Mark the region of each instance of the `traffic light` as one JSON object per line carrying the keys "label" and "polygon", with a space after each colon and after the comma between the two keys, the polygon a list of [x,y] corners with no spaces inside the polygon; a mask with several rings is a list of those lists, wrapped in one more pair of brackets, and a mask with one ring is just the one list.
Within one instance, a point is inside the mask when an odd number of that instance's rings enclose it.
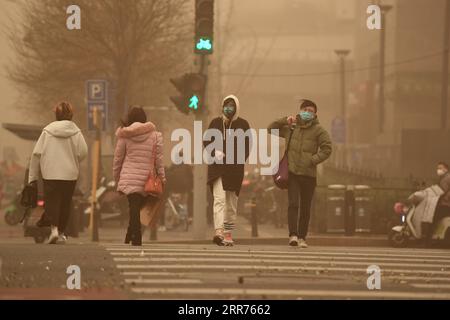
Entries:
{"label": "traffic light", "polygon": [[180,112],[187,114],[191,111],[195,113],[201,113],[205,111],[203,100],[206,84],[206,76],[201,74],[193,73],[191,74],[186,74],[178,78],[173,78],[169,80],[175,87],[179,92],[179,96],[171,96],[170,99],[175,105]]}
{"label": "traffic light", "polygon": [[214,0],[196,0],[195,3],[196,6],[195,11],[195,53],[200,54],[212,54],[213,50],[213,46],[214,16]]}

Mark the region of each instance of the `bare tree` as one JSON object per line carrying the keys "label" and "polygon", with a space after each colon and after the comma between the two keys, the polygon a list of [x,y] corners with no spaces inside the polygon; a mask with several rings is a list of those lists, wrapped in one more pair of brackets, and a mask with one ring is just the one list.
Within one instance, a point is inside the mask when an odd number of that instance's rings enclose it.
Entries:
{"label": "bare tree", "polygon": [[[171,75],[185,67],[189,53],[189,43],[192,39],[190,30],[193,11],[189,6],[190,2],[182,0],[78,0],[77,4],[81,9],[81,30],[70,30],[66,29],[67,9],[74,2],[66,0],[25,0],[19,5],[20,23],[15,23],[8,31],[11,43],[17,55],[8,69],[9,78],[21,88],[28,100],[26,104],[21,103],[23,108],[35,115],[40,115],[58,100],[67,99],[80,107],[84,105],[85,87],[85,80],[103,78],[109,81],[112,95],[110,120],[114,125],[123,114],[127,103],[157,103],[166,98],[168,79]],[[80,118],[86,115],[82,112]]]}

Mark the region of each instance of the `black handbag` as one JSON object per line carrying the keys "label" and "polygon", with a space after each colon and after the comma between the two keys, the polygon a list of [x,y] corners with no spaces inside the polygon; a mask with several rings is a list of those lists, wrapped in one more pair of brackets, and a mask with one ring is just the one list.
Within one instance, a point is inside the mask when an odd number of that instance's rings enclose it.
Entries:
{"label": "black handbag", "polygon": [[22,191],[20,203],[23,207],[30,208],[35,208],[37,207],[37,203],[38,193],[37,183],[27,183]]}

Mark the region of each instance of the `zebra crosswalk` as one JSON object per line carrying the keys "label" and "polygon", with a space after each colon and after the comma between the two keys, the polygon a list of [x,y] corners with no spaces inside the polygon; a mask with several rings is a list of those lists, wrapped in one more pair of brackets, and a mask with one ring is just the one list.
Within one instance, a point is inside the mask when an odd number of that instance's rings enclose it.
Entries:
{"label": "zebra crosswalk", "polygon": [[[133,295],[139,298],[198,299],[224,298],[239,299],[306,299],[311,298],[352,299],[450,299],[450,250],[433,250],[373,248],[316,247],[305,249],[268,246],[238,246],[231,248],[220,248],[210,245],[177,245],[147,244],[141,247],[134,247],[118,244],[105,244],[105,249],[111,254],[116,265]],[[367,268],[373,265],[380,267],[382,286],[380,290],[369,290],[367,286],[368,273]]]}

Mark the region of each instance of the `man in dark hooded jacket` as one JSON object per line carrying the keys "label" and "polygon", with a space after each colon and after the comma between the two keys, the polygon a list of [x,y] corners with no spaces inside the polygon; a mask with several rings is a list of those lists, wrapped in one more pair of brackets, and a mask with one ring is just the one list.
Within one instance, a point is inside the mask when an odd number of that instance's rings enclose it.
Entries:
{"label": "man in dark hooded jacket", "polygon": [[[239,153],[245,152],[245,162],[249,156],[250,144],[250,138],[246,136],[243,140],[240,136],[250,129],[249,123],[244,119],[239,117],[239,112],[240,106],[237,97],[230,95],[223,100],[222,115],[212,120],[208,129],[216,129],[220,131],[222,135],[222,148],[214,148],[212,154],[215,158],[215,162],[208,166],[208,184],[212,190],[214,202],[213,206],[214,216],[215,235],[213,239],[214,243],[220,246],[230,246],[234,244],[230,233],[235,227],[235,223],[237,216],[237,203],[244,175],[244,169],[245,163],[238,161]],[[231,153],[232,149],[227,151],[227,144],[229,147],[231,142],[233,142],[234,150],[234,159],[231,161],[227,160],[227,153]],[[204,142],[205,148],[216,141],[213,140]],[[240,129],[243,131],[235,131]]]}

